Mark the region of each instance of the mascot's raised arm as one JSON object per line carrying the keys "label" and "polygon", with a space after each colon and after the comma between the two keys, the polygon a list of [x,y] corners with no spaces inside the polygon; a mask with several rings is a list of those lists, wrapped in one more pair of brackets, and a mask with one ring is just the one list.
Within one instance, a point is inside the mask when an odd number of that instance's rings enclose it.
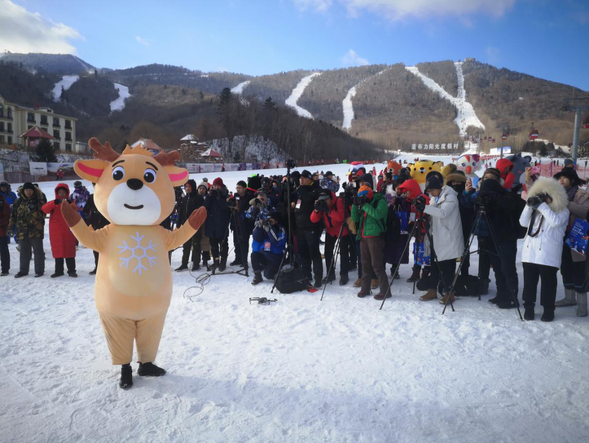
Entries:
{"label": "mascot's raised arm", "polygon": [[133,345],[135,341],[139,365],[138,376],[163,376],[166,371],[154,364],[172,292],[172,275],[167,253],[189,240],[206,220],[206,209],[202,207],[192,213],[187,223],[175,231],[169,231],[158,225],[173,212],[175,200],[174,187],[183,185],[189,178],[187,170],[174,166],[179,152],[161,153],[153,157],[151,152],[140,147],[132,149],[128,145],[122,154],[115,152],[108,143],[103,145],[93,137],[88,144],[95,153],[93,160],[77,160],[74,169],[80,177],[96,184],[94,198],[96,208],[112,223],[94,232],[87,226],[76,211],[68,205],[61,205],[62,212],[73,233],[82,244],[100,254],[95,286],[95,302],[106,337],[113,365],[122,365],[120,385],[124,389],[132,386],[132,373]]}

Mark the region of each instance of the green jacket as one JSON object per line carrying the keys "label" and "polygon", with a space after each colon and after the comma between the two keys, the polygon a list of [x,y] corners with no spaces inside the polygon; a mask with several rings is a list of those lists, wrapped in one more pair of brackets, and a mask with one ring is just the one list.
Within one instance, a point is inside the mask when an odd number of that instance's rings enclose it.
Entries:
{"label": "green jacket", "polygon": [[362,209],[359,209],[358,205],[352,205],[351,215],[352,219],[357,225],[357,240],[359,240],[363,237],[377,237],[384,233],[386,229],[388,210],[387,202],[384,196],[379,193],[374,193],[372,201],[363,205]]}
{"label": "green jacket", "polygon": [[42,207],[46,202],[41,191],[37,187],[33,195],[29,200],[25,197],[23,191],[19,190],[19,197],[15,202],[13,206],[9,225],[8,232],[13,232],[15,226],[17,230],[16,236],[17,240],[21,240],[25,238],[44,238],[45,213],[42,211]]}

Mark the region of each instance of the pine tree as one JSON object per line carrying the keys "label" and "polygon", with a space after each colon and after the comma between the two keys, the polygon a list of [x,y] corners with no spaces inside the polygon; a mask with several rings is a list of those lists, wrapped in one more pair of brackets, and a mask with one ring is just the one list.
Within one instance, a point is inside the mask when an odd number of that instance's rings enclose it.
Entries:
{"label": "pine tree", "polygon": [[35,155],[33,157],[35,161],[40,162],[58,162],[54,149],[53,145],[48,139],[42,139],[36,147],[35,151]]}
{"label": "pine tree", "polygon": [[274,109],[276,106],[275,102],[273,101],[271,96],[270,96],[265,100],[264,104],[265,108],[270,109]]}

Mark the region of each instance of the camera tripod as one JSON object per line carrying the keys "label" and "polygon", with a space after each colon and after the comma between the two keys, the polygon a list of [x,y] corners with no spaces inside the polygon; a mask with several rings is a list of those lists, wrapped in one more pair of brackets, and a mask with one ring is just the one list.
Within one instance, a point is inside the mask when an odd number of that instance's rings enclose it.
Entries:
{"label": "camera tripod", "polygon": [[[461,258],[460,263],[453,280],[451,287],[451,292],[454,291],[460,272],[465,261],[466,256],[475,253],[480,252],[480,247],[475,251],[469,251],[478,228],[483,218],[489,229],[490,236],[495,250],[494,252],[486,251],[485,252],[501,257],[501,250],[496,238],[493,226],[490,222],[485,205],[480,205],[469,237],[469,240],[465,246],[464,252]],[[523,320],[516,294],[511,288],[507,278],[505,278],[505,282],[507,289],[515,303],[520,319]],[[446,303],[442,312],[443,315],[446,310],[447,304]],[[481,300],[480,290],[478,297]]]}
{"label": "camera tripod", "polygon": [[[449,302],[453,311],[455,311],[451,295],[451,292],[446,284],[445,278],[436,256],[434,248],[434,241],[429,229],[430,227],[429,223],[426,219],[423,211],[419,211],[417,218],[405,244],[401,257],[403,257],[408,249],[412,239],[417,231],[420,235],[424,233],[423,239],[427,238],[430,244],[431,262],[431,266],[437,266],[440,280],[441,279],[446,297],[445,307]],[[393,277],[379,309],[381,311],[393,285],[395,278]],[[397,274],[401,265],[400,260],[395,269],[393,276]]]}
{"label": "camera tripod", "polygon": [[[285,270],[285,266],[288,266],[289,271],[295,269],[295,264],[300,270],[300,263],[298,263],[293,247],[292,240],[291,211],[291,168],[294,167],[294,160],[287,160],[287,207],[286,211],[288,228],[287,242],[283,256],[274,280],[274,283],[270,292],[272,293],[276,287],[276,283],[281,275]],[[287,256],[290,264],[286,265],[285,263]]]}

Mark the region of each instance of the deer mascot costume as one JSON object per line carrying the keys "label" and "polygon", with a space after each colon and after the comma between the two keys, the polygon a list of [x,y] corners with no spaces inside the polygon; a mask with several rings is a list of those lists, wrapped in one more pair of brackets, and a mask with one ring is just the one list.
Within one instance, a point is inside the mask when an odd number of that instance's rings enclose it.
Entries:
{"label": "deer mascot costume", "polygon": [[75,171],[80,177],[96,184],[94,199],[97,209],[112,223],[104,228],[94,231],[86,225],[77,212],[68,205],[61,205],[62,212],[67,223],[76,237],[83,245],[100,253],[95,286],[95,302],[106,337],[113,365],[122,365],[120,385],[124,389],[132,386],[132,371],[133,345],[135,341],[139,364],[138,375],[147,376],[165,375],[165,370],[154,365],[164,323],[172,293],[172,276],[167,253],[191,238],[206,219],[206,210],[202,207],[192,213],[187,223],[175,231],[169,231],[158,225],[173,211],[175,200],[174,187],[183,185],[189,178],[188,171],[174,166],[179,152],[161,153],[154,157],[151,152],[139,147],[132,149],[128,146],[122,154],[115,153],[108,142],[103,146],[95,137],[88,141],[96,159],[75,162]]}

